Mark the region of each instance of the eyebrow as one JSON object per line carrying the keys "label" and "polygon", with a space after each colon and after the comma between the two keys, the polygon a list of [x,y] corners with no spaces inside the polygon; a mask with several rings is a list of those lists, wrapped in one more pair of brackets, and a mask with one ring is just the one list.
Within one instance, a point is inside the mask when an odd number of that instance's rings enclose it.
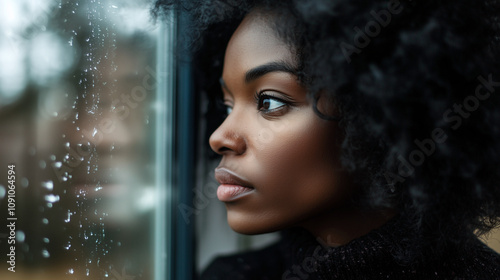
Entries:
{"label": "eyebrow", "polygon": [[[258,66],[247,71],[245,75],[245,83],[249,83],[269,73],[276,72],[284,72],[292,74],[297,76],[297,69],[289,63],[282,61],[274,61]],[[229,92],[226,84],[222,77],[219,80],[222,87]]]}
{"label": "eyebrow", "polygon": [[274,62],[270,62],[253,68],[246,72],[245,77],[245,83],[249,83],[269,73],[274,72],[284,72],[289,73],[295,75],[297,74],[297,69],[291,65],[291,64],[284,61],[276,61]]}

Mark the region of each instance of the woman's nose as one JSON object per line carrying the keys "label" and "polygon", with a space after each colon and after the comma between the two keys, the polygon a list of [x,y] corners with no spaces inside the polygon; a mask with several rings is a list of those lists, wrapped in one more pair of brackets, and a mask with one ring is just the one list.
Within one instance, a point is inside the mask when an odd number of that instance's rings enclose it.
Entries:
{"label": "woman's nose", "polygon": [[232,154],[240,155],[245,153],[247,145],[243,130],[244,128],[243,121],[238,119],[233,111],[216,130],[212,134],[209,139],[209,143],[213,151],[217,153],[223,155]]}

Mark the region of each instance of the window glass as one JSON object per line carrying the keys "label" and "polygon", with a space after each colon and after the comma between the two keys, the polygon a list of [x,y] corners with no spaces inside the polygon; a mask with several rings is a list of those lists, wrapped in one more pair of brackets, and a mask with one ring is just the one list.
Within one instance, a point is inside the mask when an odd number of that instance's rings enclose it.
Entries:
{"label": "window glass", "polygon": [[164,241],[167,235],[164,193],[168,179],[165,175],[169,155],[164,142],[158,145],[170,131],[163,130],[159,133],[158,128],[168,129],[165,123],[166,99],[158,99],[157,50],[159,29],[150,16],[151,2],[146,0],[38,0],[0,1],[0,127],[0,224],[9,226],[0,228],[0,279],[163,279],[165,270],[158,270],[158,263],[166,262]]}

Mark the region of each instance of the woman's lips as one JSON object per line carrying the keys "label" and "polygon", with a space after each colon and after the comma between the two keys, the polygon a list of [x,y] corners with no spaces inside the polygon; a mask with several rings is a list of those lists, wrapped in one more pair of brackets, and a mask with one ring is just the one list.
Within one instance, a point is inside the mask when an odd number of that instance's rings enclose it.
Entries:
{"label": "woman's lips", "polygon": [[223,202],[230,202],[243,197],[250,194],[254,192],[255,189],[251,186],[251,184],[240,176],[230,170],[223,167],[219,167],[215,169],[215,178],[221,185],[218,187],[217,194],[218,199]]}

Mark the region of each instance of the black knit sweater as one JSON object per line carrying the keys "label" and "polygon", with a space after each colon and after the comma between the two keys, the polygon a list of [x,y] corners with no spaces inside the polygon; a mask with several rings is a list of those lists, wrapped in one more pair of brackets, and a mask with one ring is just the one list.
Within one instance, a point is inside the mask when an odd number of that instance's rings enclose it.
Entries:
{"label": "black knit sweater", "polygon": [[406,227],[402,227],[401,218],[396,218],[379,228],[341,247],[326,247],[306,231],[298,228],[284,231],[279,242],[258,251],[216,258],[203,273],[201,279],[205,280],[226,279],[234,280],[251,279],[282,279],[287,280],[310,279],[482,279],[500,279],[500,255],[490,249],[477,239],[469,240],[470,244],[466,250],[450,245],[445,253],[436,258],[431,247],[425,250],[424,256],[415,261],[407,263],[396,257],[404,246],[400,241],[405,239],[409,232]]}

